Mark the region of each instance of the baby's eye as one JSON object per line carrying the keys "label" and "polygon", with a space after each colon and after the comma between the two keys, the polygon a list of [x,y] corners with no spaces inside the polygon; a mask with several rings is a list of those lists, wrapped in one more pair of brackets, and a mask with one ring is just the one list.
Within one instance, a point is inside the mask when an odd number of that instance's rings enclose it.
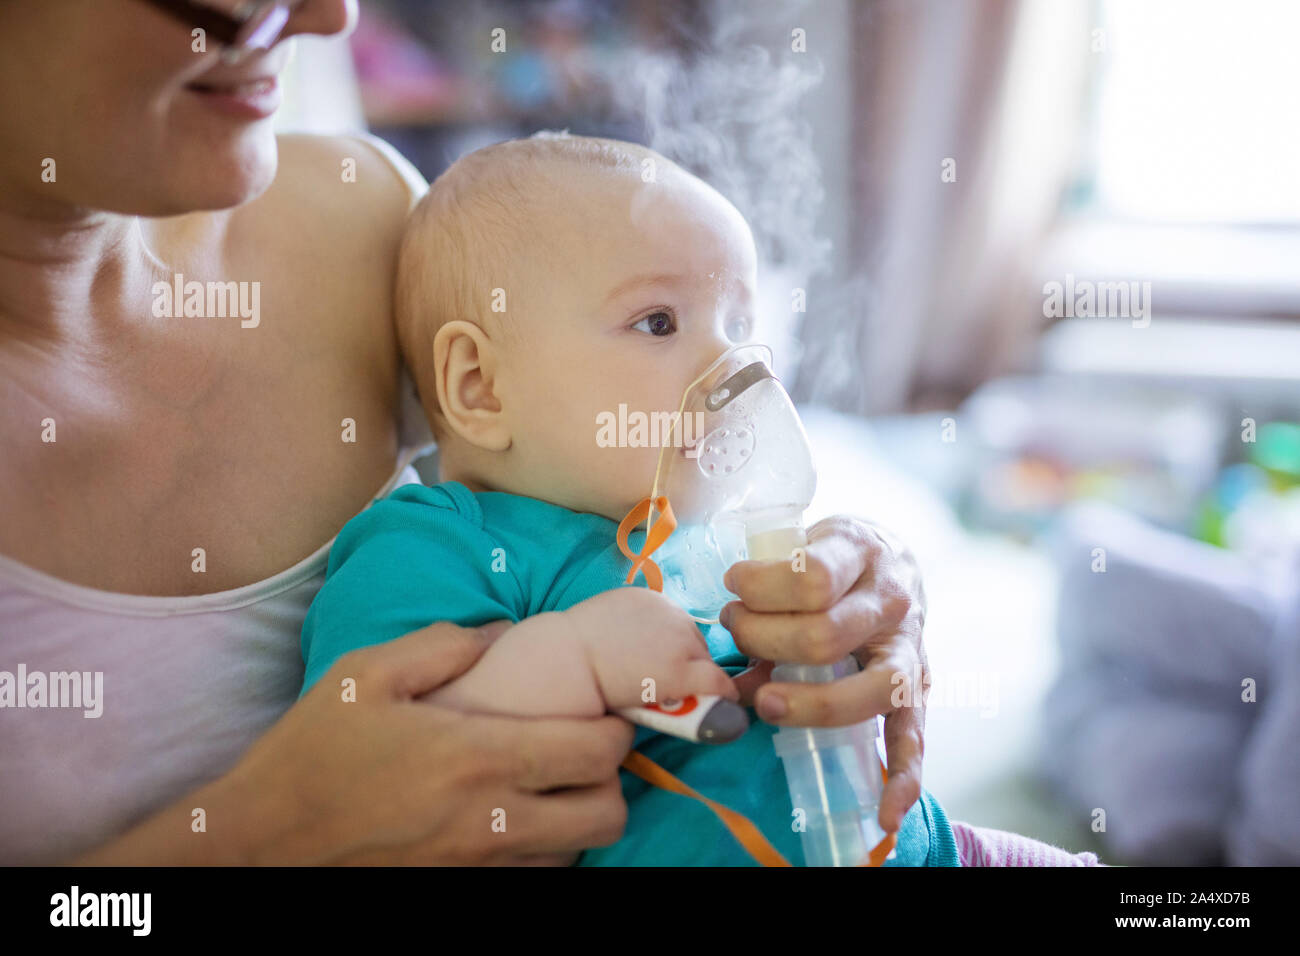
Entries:
{"label": "baby's eye", "polygon": [[676,331],[676,325],[675,320],[671,313],[664,311],[660,311],[645,317],[634,324],[633,328],[644,331],[654,336],[665,336],[670,335]]}

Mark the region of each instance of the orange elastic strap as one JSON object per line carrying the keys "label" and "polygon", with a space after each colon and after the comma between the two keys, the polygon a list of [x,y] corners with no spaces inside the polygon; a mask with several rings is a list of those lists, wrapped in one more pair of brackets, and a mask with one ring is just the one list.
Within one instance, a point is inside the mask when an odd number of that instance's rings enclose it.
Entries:
{"label": "orange elastic strap", "polygon": [[[622,766],[651,785],[702,802],[716,815],[740,844],[761,866],[787,867],[791,865],[767,840],[755,825],[743,815],[700,794],[637,750],[627,754]],[[867,862],[863,866],[880,867],[896,844],[896,835],[891,833],[870,851]],[[882,762],[882,777],[887,775]]]}
{"label": "orange elastic strap", "polygon": [[[873,867],[882,866],[889,854],[894,848],[896,844],[896,833],[888,833],[884,839],[868,853],[868,861],[863,865]],[[881,764],[882,784],[887,783],[888,778],[887,769],[882,759]]]}
{"label": "orange elastic strap", "polygon": [[748,853],[764,866],[790,866],[789,862],[769,843],[754,824],[741,814],[700,794],[642,754],[632,750],[623,761],[623,767],[652,785],[702,802],[717,815]]}
{"label": "orange elastic strap", "polygon": [[[676,528],[676,520],[667,498],[661,496],[653,499],[648,496],[635,505],[619,525],[616,537],[617,544],[624,556],[634,562],[626,580],[626,584],[632,584],[638,570],[642,572],[650,589],[659,592],[663,590],[662,574],[658,566],[649,556],[664,543]],[[633,554],[628,544],[629,534],[643,521],[647,521],[652,507],[660,516],[647,531],[647,536],[639,554]]]}

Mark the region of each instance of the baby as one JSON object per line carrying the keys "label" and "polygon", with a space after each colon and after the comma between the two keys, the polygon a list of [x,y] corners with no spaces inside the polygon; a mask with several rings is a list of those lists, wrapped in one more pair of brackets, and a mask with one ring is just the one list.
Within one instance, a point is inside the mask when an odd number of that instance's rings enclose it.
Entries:
{"label": "baby", "polygon": [[[710,693],[738,699],[731,677],[748,663],[719,624],[704,634],[687,614],[657,592],[623,585],[631,565],[616,546],[616,525],[650,489],[659,449],[597,442],[597,418],[622,406],[648,413],[674,411],[685,388],[714,358],[749,335],[756,282],[756,246],[742,215],[716,191],[651,150],[626,143],[564,135],[541,134],[484,148],[461,159],[438,178],[411,217],[399,260],[396,305],[401,346],[440,447],[440,485],[401,487],[349,522],[332,547],[326,581],[308,614],[302,637],[307,690],[348,650],[393,639],[441,619],[472,627],[503,619],[513,622],[468,673],[428,696],[439,704],[469,711],[525,716],[592,716],[642,704],[648,678],[658,701]],[[640,728],[635,748],[703,794],[747,816],[786,859],[801,866],[803,857],[771,725],[756,722],[741,739],[723,746],[699,745]],[[622,841],[581,854],[582,865],[741,865],[755,862],[704,804],[653,787],[625,771],[622,780],[630,814]],[[954,834],[939,804],[924,791],[900,829],[893,865],[959,865]]]}

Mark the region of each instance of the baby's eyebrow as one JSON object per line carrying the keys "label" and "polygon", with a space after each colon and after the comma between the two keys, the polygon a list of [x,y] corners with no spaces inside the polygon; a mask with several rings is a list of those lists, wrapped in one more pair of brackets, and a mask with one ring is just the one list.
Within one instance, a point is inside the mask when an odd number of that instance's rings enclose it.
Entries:
{"label": "baby's eyebrow", "polygon": [[688,278],[680,274],[660,273],[662,274],[647,274],[633,277],[620,283],[612,289],[605,299],[606,303],[610,302],[627,293],[646,286],[656,285],[679,284]]}

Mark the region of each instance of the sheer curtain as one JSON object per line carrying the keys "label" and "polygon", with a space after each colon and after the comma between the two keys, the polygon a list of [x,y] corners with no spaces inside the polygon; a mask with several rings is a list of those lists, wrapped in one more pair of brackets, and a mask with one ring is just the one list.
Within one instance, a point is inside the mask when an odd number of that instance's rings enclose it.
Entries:
{"label": "sheer curtain", "polygon": [[1092,5],[1084,0],[1037,3],[1020,0],[983,0],[979,2],[869,0],[854,6],[853,177],[850,190],[856,219],[846,271],[821,283],[825,314],[810,319],[805,331],[805,361],[800,372],[801,396],[860,413],[895,411],[917,404],[950,404],[988,377],[1015,365],[1027,352],[1042,319],[1041,296],[1030,279],[1032,258],[1054,217],[1080,145],[1094,42]]}

